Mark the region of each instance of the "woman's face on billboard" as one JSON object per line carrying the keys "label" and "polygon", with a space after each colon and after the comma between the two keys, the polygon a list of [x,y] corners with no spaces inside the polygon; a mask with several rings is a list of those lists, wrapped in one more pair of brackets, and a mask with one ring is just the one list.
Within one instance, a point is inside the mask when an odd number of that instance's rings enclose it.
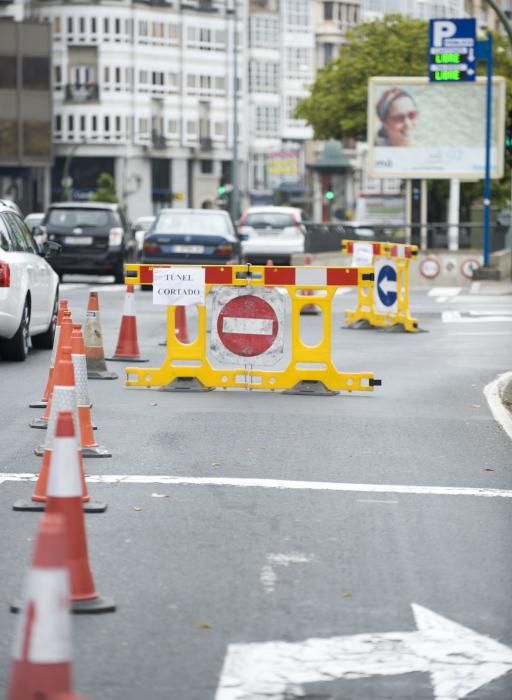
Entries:
{"label": "woman's face on billboard", "polygon": [[413,134],[416,127],[418,112],[415,104],[411,98],[406,96],[401,96],[394,100],[390,106],[384,124],[390,145],[397,146],[410,146],[412,141]]}

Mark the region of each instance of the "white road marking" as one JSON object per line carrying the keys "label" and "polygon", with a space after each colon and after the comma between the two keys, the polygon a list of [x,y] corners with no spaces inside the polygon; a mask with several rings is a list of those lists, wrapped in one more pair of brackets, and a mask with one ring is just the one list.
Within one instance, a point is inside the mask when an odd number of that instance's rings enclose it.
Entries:
{"label": "white road marking", "polygon": [[487,385],[484,389],[484,394],[487,400],[490,409],[495,419],[512,440],[512,414],[503,404],[500,397],[500,390],[504,385],[512,380],[512,372],[508,372],[501,375],[495,380]]}
{"label": "white road marking", "polygon": [[452,297],[458,295],[462,289],[459,287],[434,287],[428,291],[428,296],[439,297],[437,296],[446,297]]}
{"label": "white road marking", "polygon": [[442,321],[446,323],[475,323],[498,322],[512,322],[512,315],[502,315],[501,312],[494,312],[494,315],[488,315],[488,313],[470,312],[466,315],[462,315],[460,311],[442,311]]}
{"label": "white road marking", "polygon": [[445,303],[447,300],[448,302],[448,297],[442,296],[440,296],[436,298],[436,302],[439,303]]}
{"label": "white road marking", "polygon": [[368,503],[389,504],[398,504],[399,502],[400,501],[393,500],[389,500],[369,499],[356,499],[356,502],[363,503]]}
{"label": "white road marking", "polygon": [[478,294],[479,290],[480,290],[481,282],[477,281],[475,281],[471,283],[470,290],[470,294]]}
{"label": "white road marking", "polygon": [[267,593],[274,593],[277,580],[277,576],[274,567],[287,567],[291,564],[309,563],[312,558],[300,553],[292,553],[288,554],[284,553],[271,553],[267,555],[267,564],[263,566],[260,576],[260,581]]}
{"label": "white road marking", "polygon": [[[87,483],[140,485],[155,484],[174,486],[207,486],[288,490],[370,493],[377,493],[454,496],[465,496],[489,498],[512,498],[512,490],[489,488],[422,486],[326,482],[248,478],[210,477],[187,477],[164,475],[91,475],[86,478]],[[0,473],[0,485],[4,482],[33,482],[38,478],[38,474],[30,473]]]}
{"label": "white road marking", "polygon": [[290,697],[304,697],[306,693],[305,685],[316,682],[394,675],[416,672],[429,672],[435,699],[440,700],[461,700],[477,689],[512,670],[512,649],[492,639],[416,604],[412,605],[417,631],[360,634],[327,638],[312,638],[293,643],[280,641],[229,645],[214,700],[283,700]]}

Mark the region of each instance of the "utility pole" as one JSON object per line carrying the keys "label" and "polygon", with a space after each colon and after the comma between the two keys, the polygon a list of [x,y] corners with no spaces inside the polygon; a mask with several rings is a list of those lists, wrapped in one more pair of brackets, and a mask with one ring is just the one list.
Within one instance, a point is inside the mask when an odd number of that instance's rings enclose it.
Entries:
{"label": "utility pole", "polygon": [[238,153],[238,133],[239,129],[238,120],[238,35],[237,31],[238,21],[238,0],[233,0],[233,137],[232,160],[232,167],[231,172],[232,176],[231,215],[233,222],[237,222],[239,215],[239,180]]}

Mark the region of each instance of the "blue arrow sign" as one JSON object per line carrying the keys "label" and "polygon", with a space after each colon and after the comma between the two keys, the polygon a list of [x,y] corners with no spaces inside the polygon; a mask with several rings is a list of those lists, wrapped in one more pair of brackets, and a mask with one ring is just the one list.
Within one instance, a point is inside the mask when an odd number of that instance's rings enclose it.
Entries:
{"label": "blue arrow sign", "polygon": [[476,43],[476,18],[467,18],[465,19],[432,19],[429,23],[429,77],[431,82],[449,82],[474,81],[476,76],[476,58],[475,53]]}
{"label": "blue arrow sign", "polygon": [[377,281],[377,291],[380,302],[386,307],[391,307],[397,302],[397,276],[396,269],[390,265],[385,265],[379,270]]}

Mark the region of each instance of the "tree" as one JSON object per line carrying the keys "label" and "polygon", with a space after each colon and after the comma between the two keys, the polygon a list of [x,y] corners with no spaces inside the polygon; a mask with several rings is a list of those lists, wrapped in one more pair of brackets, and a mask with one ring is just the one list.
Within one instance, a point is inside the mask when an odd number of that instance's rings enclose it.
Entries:
{"label": "tree", "polygon": [[97,191],[90,196],[90,201],[116,203],[119,201],[115,189],[115,181],[112,175],[104,172],[100,174],[97,180]]}
{"label": "tree", "polygon": [[371,76],[406,76],[427,75],[428,27],[427,22],[398,15],[388,15],[381,21],[365,22],[346,32],[346,44],[342,46],[339,56],[319,71],[317,79],[311,87],[311,95],[299,103],[296,112],[297,117],[307,120],[313,126],[315,139],[334,138],[340,140],[344,138],[354,138],[361,141],[366,141],[367,85]]}

